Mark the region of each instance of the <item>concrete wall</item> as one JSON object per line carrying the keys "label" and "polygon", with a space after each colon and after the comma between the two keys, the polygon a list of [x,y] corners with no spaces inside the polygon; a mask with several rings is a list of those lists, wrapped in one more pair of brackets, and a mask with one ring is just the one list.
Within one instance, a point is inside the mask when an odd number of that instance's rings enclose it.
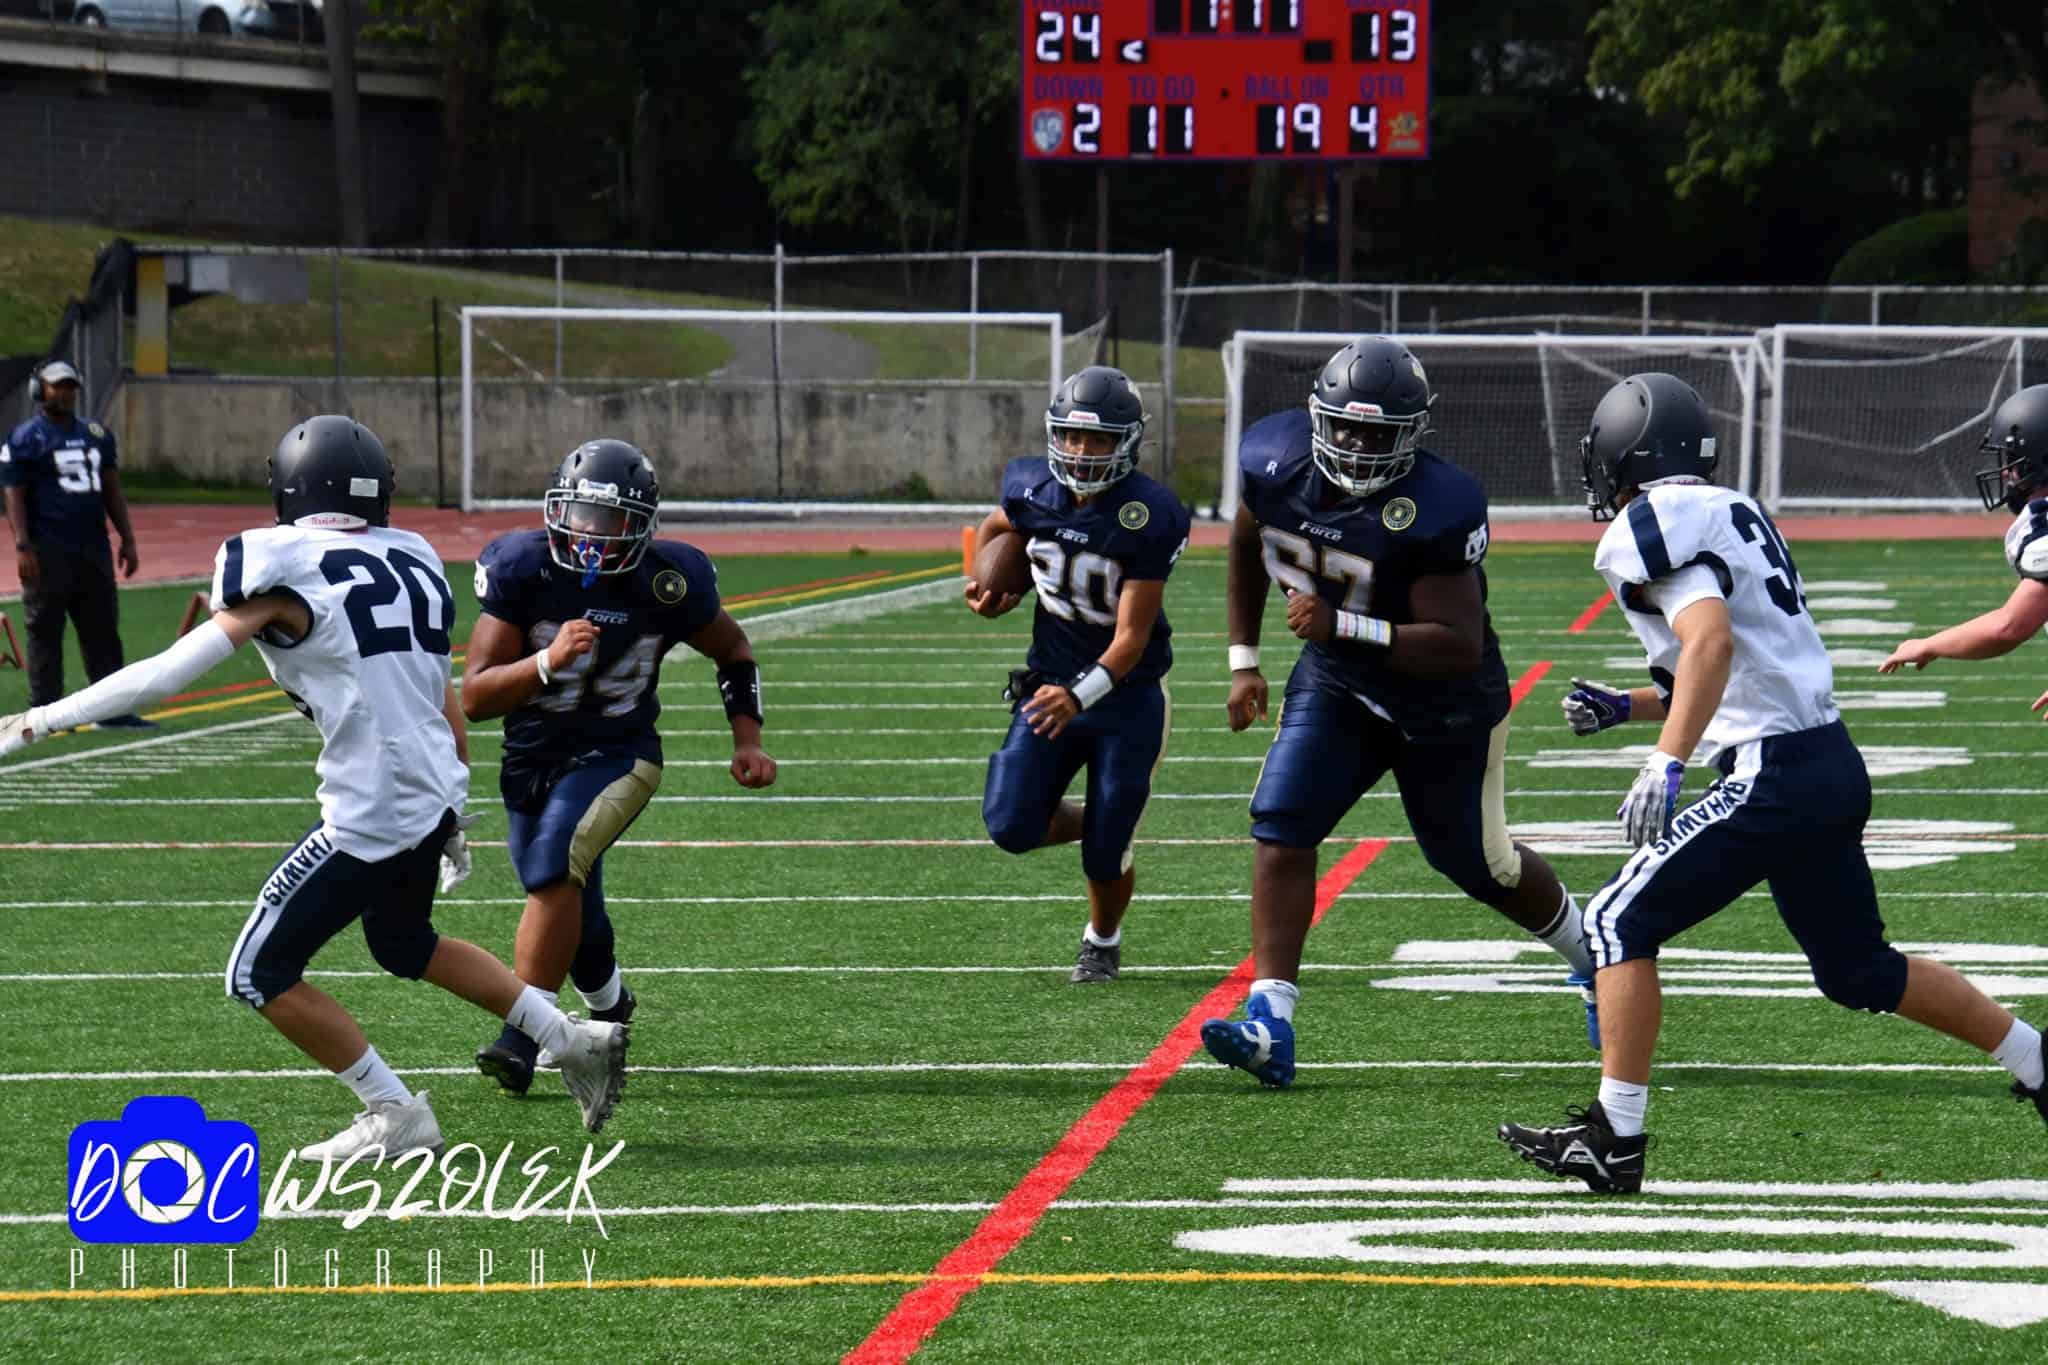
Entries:
{"label": "concrete wall", "polygon": [[[653,457],[666,499],[863,498],[906,492],[919,480],[937,500],[993,502],[1003,467],[1012,457],[1043,450],[1044,383],[927,385],[873,382],[784,386],[778,474],[776,390],[764,383],[688,382],[622,391],[618,384],[493,382],[477,385],[477,496],[538,498],[560,456],[584,440],[608,435],[637,443]],[[430,380],[333,381],[178,378],[126,380],[109,413],[127,465],[208,480],[261,484],[274,441],[296,420],[325,410],[350,412],[380,435],[396,464],[399,490],[410,497],[436,495],[434,386]],[[448,382],[443,410],[446,490],[459,495],[461,471],[460,385]]]}
{"label": "concrete wall", "polygon": [[[323,93],[260,90],[115,76],[88,82],[73,74],[14,66],[0,70],[0,129],[7,130],[7,150],[0,158],[0,204],[9,212],[143,228],[228,230],[275,238],[322,241],[339,239],[329,97]],[[440,110],[432,102],[363,98],[364,151],[373,239],[412,240],[426,231],[436,162]]]}

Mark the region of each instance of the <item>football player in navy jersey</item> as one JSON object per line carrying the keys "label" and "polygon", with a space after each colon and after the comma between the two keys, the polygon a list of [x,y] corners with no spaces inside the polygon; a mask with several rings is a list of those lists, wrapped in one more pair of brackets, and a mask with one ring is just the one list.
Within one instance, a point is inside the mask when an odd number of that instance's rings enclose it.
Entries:
{"label": "football player in navy jersey", "polygon": [[[743,628],[721,607],[712,561],[693,545],[657,539],[658,485],[652,465],[639,449],[621,440],[594,440],[568,453],[544,499],[543,527],[505,534],[485,549],[474,574],[481,614],[469,645],[461,702],[469,720],[506,717],[500,786],[508,817],[508,849],[528,898],[516,938],[515,969],[522,979],[552,992],[569,976],[597,1021],[627,1022],[637,1001],[621,979],[602,890],[601,857],[645,808],[660,783],[662,751],[656,728],[659,663],[679,641],[713,661],[733,736],[732,776],[745,789],[765,788],[776,780],[776,763],[763,750],[759,671]],[[510,1092],[525,1093],[539,1058],[535,1040],[509,1026],[477,1055],[478,1067]]]}
{"label": "football player in navy jersey", "polygon": [[[2019,580],[2002,606],[1928,637],[1904,640],[1878,668],[1887,675],[1909,664],[1920,670],[1940,658],[1970,660],[2000,657],[2039,635],[2048,620],[2048,384],[2038,384],[2020,390],[1998,407],[1977,453],[1994,458],[1995,464],[1974,474],[1986,511],[2002,508],[2016,517],[2004,534],[2004,554]],[[2048,692],[2033,704],[2036,711],[2048,706]]]}
{"label": "football player in navy jersey", "polygon": [[[1244,433],[1239,452],[1243,496],[1228,546],[1229,726],[1240,731],[1267,713],[1268,691],[1257,649],[1269,582],[1287,594],[1287,627],[1306,643],[1287,684],[1280,722],[1252,797],[1254,980],[1243,1019],[1205,1021],[1202,1039],[1212,1055],[1276,1088],[1295,1075],[1293,1017],[1302,948],[1313,917],[1319,845],[1359,798],[1391,770],[1412,829],[1428,863],[1469,895],[1513,920],[1564,956],[1582,990],[1592,977],[1578,909],[1546,861],[1509,840],[1503,802],[1509,685],[1486,607],[1487,505],[1477,481],[1421,447],[1435,400],[1420,361],[1394,340],[1367,336],[1339,350],[1319,374],[1306,407],[1264,418]],[[1599,1045],[1589,997],[1588,1032]]]}
{"label": "football player in navy jersey", "polygon": [[[1171,703],[1163,680],[1171,664],[1170,629],[1162,608],[1166,579],[1187,544],[1190,517],[1169,490],[1135,468],[1147,417],[1136,385],[1119,369],[1090,365],[1063,381],[1046,413],[1047,454],[1014,459],[1003,473],[1000,503],[978,527],[976,553],[998,534],[1025,535],[1037,599],[1028,667],[1012,675],[1013,722],[987,770],[982,817],[993,842],[1011,854],[1079,840],[1090,911],[1071,978],[1077,985],[1112,981],[1120,970],[1121,923],[1135,887],[1131,846],[1170,732]],[[997,617],[1018,602],[968,582],[967,603],[980,615]],[[1089,775],[1082,803],[1062,799],[1074,776],[1085,767]]]}

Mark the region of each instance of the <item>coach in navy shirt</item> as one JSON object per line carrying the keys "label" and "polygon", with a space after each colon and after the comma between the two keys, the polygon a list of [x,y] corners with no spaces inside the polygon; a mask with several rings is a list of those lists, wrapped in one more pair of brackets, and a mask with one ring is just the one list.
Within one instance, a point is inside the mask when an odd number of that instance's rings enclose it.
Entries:
{"label": "coach in navy shirt", "polygon": [[[117,628],[116,578],[105,525],[111,518],[118,533],[121,570],[132,578],[139,566],[127,505],[119,483],[116,440],[108,429],[77,417],[81,386],[76,369],[60,360],[41,366],[29,380],[36,413],[15,429],[0,448],[0,482],[13,535],[23,589],[31,705],[49,704],[64,696],[62,644],[66,616],[77,626],[81,655],[93,681],[122,668],[123,652]],[[148,723],[129,715],[102,724],[143,726]]]}

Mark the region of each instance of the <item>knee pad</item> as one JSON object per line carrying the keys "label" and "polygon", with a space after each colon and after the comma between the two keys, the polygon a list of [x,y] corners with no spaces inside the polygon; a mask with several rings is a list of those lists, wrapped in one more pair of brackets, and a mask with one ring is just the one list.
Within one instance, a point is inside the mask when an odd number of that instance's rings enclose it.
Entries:
{"label": "knee pad", "polygon": [[365,921],[365,937],[373,959],[387,972],[402,979],[418,979],[424,974],[438,943],[438,933],[425,921],[401,930],[375,929]]}
{"label": "knee pad", "polygon": [[1907,978],[1907,963],[1904,956],[1887,944],[1882,951],[1852,962],[1813,960],[1812,966],[1815,983],[1829,1000],[1845,1008],[1865,1010],[1874,1013],[1894,1013],[1903,997]]}

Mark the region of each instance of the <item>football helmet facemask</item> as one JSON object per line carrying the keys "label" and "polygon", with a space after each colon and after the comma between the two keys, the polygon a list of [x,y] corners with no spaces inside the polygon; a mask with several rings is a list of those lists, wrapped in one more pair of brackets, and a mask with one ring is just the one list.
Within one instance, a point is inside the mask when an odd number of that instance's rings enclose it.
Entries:
{"label": "football helmet facemask", "polygon": [[1652,372],[1631,375],[1612,386],[1596,407],[1580,446],[1583,479],[1591,519],[1602,522],[1613,519],[1623,492],[1670,482],[1710,482],[1718,455],[1707,405],[1690,385],[1670,374]]}
{"label": "football helmet facemask", "polygon": [[2003,506],[2016,515],[2039,486],[2048,480],[2048,383],[2023,388],[2004,401],[1996,410],[1977,452],[1994,456],[1999,463],[1974,473],[1978,490],[1987,511]]}
{"label": "football helmet facemask", "polygon": [[[1107,366],[1087,366],[1062,382],[1046,413],[1047,457],[1052,476],[1077,496],[1092,496],[1114,485],[1134,469],[1147,418],[1138,389],[1123,371]],[[1104,443],[1073,439],[1076,433],[1102,433],[1111,440],[1107,449],[1098,448]]]}
{"label": "football helmet facemask", "polygon": [[288,430],[278,443],[268,465],[268,482],[278,524],[349,530],[389,525],[389,506],[395,483],[392,463],[380,440],[371,430],[343,414],[312,417]]}
{"label": "football helmet facemask", "polygon": [[1430,412],[1435,400],[1421,363],[1405,347],[1383,336],[1358,338],[1332,356],[1315,381],[1308,403],[1312,427],[1312,457],[1319,472],[1352,497],[1366,495],[1404,476],[1412,468],[1422,437],[1430,430]]}
{"label": "football helmet facemask", "polygon": [[639,564],[658,527],[658,482],[651,462],[639,448],[621,440],[601,439],[583,443],[564,457],[542,505],[552,561],[581,575],[582,586],[590,587],[600,575],[628,573]]}

